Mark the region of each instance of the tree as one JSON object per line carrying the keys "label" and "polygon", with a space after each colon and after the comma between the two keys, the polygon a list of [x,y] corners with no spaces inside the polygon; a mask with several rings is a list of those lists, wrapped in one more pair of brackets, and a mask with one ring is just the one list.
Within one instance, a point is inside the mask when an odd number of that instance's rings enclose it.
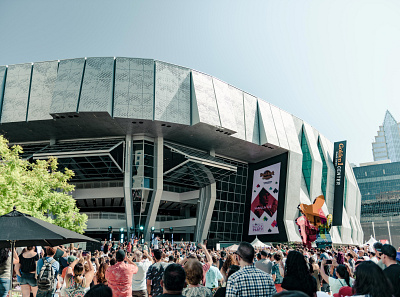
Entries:
{"label": "tree", "polygon": [[22,159],[20,155],[23,151],[21,146],[15,145],[10,148],[6,139],[0,135],[0,216],[9,212],[16,206],[17,210],[35,217],[79,233],[83,233],[86,227],[87,217],[85,214],[80,214],[74,199],[69,193],[74,190],[74,185],[71,185],[67,182],[74,176],[74,172],[66,168],[64,172],[58,171],[58,163],[56,158],[51,158],[47,160],[38,160],[31,162]]}

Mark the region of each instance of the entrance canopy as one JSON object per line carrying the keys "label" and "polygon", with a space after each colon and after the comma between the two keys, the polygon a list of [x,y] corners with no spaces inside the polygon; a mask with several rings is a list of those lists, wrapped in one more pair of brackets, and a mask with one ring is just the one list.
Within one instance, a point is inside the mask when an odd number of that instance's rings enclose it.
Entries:
{"label": "entrance canopy", "polygon": [[217,180],[219,180],[228,175],[236,173],[237,167],[212,156],[206,152],[171,143],[165,141],[164,147],[169,150],[172,155],[164,159],[169,162],[165,167],[166,171],[164,173],[164,182],[190,186],[196,188],[201,188],[206,186]]}
{"label": "entrance canopy", "polygon": [[120,139],[102,139],[104,140],[74,141],[62,142],[52,145],[47,145],[31,155],[35,159],[47,159],[50,157],[56,157],[61,167],[69,168],[75,172],[74,180],[90,180],[113,179],[122,179],[124,167],[124,141]]}

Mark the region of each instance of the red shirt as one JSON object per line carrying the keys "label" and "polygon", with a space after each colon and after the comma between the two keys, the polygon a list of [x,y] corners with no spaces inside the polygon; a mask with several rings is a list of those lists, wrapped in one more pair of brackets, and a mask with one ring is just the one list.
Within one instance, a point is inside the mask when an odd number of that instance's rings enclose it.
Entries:
{"label": "red shirt", "polygon": [[108,282],[108,286],[112,289],[113,297],[132,297],[132,276],[137,273],[138,269],[136,265],[127,264],[123,262],[118,262],[114,265],[108,267],[106,271],[105,276]]}

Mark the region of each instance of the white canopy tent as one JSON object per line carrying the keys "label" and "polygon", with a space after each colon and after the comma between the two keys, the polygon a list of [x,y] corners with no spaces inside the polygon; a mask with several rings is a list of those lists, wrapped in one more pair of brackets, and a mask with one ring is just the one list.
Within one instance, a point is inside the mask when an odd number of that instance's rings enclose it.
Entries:
{"label": "white canopy tent", "polygon": [[238,245],[236,244],[234,244],[226,248],[228,250],[234,252],[236,252],[238,248]]}
{"label": "white canopy tent", "polygon": [[369,250],[372,251],[374,251],[373,246],[373,244],[377,242],[377,240],[376,239],[371,236],[373,235],[371,235],[369,240],[362,246],[366,247],[364,246],[369,246]]}
{"label": "white canopy tent", "polygon": [[263,243],[264,242],[262,242],[256,237],[251,244],[254,248],[271,248],[271,246]]}

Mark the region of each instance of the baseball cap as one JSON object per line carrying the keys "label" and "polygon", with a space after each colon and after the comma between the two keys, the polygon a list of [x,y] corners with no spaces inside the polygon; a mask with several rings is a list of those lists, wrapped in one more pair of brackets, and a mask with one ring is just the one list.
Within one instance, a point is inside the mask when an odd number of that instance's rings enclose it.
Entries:
{"label": "baseball cap", "polygon": [[70,255],[67,259],[67,263],[69,264],[75,261],[76,259],[76,257],[71,255],[71,257]]}
{"label": "baseball cap", "polygon": [[382,244],[381,242],[375,242],[373,245],[374,249],[378,252],[381,252]]}
{"label": "baseball cap", "polygon": [[381,249],[381,253],[384,254],[393,259],[396,259],[397,254],[396,250],[392,245],[388,244],[384,244]]}
{"label": "baseball cap", "polygon": [[123,261],[125,258],[125,252],[121,249],[117,251],[116,254],[116,260],[119,262]]}

